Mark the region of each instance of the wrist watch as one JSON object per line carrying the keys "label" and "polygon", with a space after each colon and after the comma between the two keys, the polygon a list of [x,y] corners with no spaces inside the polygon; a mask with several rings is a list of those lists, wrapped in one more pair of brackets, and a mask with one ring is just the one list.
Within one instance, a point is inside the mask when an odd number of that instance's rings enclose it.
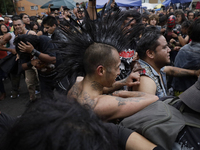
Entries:
{"label": "wrist watch", "polygon": [[36,50],[34,48],[31,53],[31,55],[33,55],[34,57]]}

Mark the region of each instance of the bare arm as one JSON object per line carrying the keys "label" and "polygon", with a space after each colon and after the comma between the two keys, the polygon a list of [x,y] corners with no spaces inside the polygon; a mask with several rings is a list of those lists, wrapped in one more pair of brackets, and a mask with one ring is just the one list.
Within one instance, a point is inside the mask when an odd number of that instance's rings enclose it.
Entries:
{"label": "bare arm", "polygon": [[4,45],[8,42],[9,42],[11,38],[12,38],[10,33],[6,33],[0,41],[0,45]]}
{"label": "bare arm", "polygon": [[199,76],[200,74],[200,70],[192,70],[180,68],[171,66],[165,66],[164,69],[164,71],[167,75],[179,77],[186,76]]}
{"label": "bare arm", "polygon": [[42,31],[39,31],[37,34],[37,36],[39,36],[43,35]]}
{"label": "bare arm", "polygon": [[150,77],[146,76],[141,76],[140,79],[140,84],[137,86],[133,86],[132,90],[134,91],[138,91],[145,92],[150,94],[154,94],[155,96],[156,92],[156,85],[155,83]]}
{"label": "bare arm", "polygon": [[180,34],[178,37],[177,35],[180,45],[183,46],[187,44],[189,40],[189,36],[187,35],[184,39]]}
{"label": "bare arm", "polygon": [[34,31],[30,30],[28,34],[35,35],[37,35]]}
{"label": "bare arm", "polygon": [[16,50],[14,49],[6,48],[2,46],[0,46],[0,50],[3,51],[8,51],[12,53],[12,54],[16,54]]}
{"label": "bare arm", "polygon": [[97,103],[95,104],[94,111],[96,113],[104,120],[109,121],[115,119],[127,117],[134,114],[139,111],[141,110],[150,104],[158,100],[158,98],[157,96],[141,92],[137,92],[133,95],[135,95],[135,97],[124,98],[106,95],[102,95],[97,98]]}
{"label": "bare arm", "polygon": [[40,63],[40,60],[39,59],[35,59],[30,61],[31,65],[33,65],[30,67],[28,65],[29,62],[25,63],[22,64],[23,71],[24,70],[26,70],[32,68],[32,67],[33,66],[37,67],[39,67]]}
{"label": "bare arm", "polygon": [[156,146],[156,145],[152,143],[145,138],[141,135],[136,132],[133,132],[129,137],[126,143],[126,150],[153,150]]}
{"label": "bare arm", "polygon": [[131,72],[131,74],[126,78],[122,80],[118,81],[115,82],[112,86],[113,87],[104,87],[103,89],[103,93],[106,94],[111,93],[117,90],[118,90],[124,86],[132,87],[132,86],[140,84],[140,76],[138,72]]}
{"label": "bare arm", "polygon": [[87,11],[91,20],[96,20],[97,19],[96,6],[96,0],[92,0],[94,1],[89,1],[88,4]]}

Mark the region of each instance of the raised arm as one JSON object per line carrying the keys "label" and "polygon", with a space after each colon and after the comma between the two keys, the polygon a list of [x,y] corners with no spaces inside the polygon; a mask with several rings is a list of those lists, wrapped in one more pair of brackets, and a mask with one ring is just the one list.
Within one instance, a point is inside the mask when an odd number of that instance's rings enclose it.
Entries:
{"label": "raised arm", "polygon": [[96,0],[89,0],[88,4],[87,11],[91,20],[96,20],[97,18],[96,5]]}
{"label": "raised arm", "polygon": [[11,34],[9,33],[7,33],[7,35],[6,33],[0,41],[0,50],[3,51],[8,51],[12,53],[12,54],[16,54],[16,50],[14,49],[7,48],[2,45],[4,45],[9,42],[11,38]]}

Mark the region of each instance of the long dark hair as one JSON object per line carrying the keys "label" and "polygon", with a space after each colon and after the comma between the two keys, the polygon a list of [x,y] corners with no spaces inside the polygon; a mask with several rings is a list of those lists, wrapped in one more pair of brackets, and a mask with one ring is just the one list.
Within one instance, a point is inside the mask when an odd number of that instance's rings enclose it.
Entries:
{"label": "long dark hair", "polygon": [[3,25],[7,28],[7,32],[10,32],[9,28],[4,24],[0,24],[0,35],[3,35],[3,32],[1,30],[1,26]]}

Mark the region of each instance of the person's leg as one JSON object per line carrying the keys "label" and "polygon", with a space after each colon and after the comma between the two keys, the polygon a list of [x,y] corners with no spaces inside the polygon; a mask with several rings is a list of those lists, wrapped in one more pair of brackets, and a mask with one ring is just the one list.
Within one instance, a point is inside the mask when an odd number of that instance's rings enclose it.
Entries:
{"label": "person's leg", "polygon": [[34,68],[26,70],[25,71],[25,81],[27,85],[28,90],[29,92],[30,100],[34,100],[36,99],[35,92],[36,87],[38,84],[37,70]]}
{"label": "person's leg", "polygon": [[53,100],[54,96],[54,83],[53,78],[55,77],[41,77],[39,74],[40,85],[40,89],[41,99],[46,100],[44,99],[49,99]]}
{"label": "person's leg", "polygon": [[10,73],[10,76],[12,88],[11,98],[14,98],[12,99],[19,97],[19,87],[20,83],[21,73],[19,74],[14,73]]}
{"label": "person's leg", "polygon": [[5,99],[6,95],[6,94],[3,81],[2,80],[5,76],[5,74],[1,68],[0,71],[0,90],[1,94],[0,99],[1,100]]}

